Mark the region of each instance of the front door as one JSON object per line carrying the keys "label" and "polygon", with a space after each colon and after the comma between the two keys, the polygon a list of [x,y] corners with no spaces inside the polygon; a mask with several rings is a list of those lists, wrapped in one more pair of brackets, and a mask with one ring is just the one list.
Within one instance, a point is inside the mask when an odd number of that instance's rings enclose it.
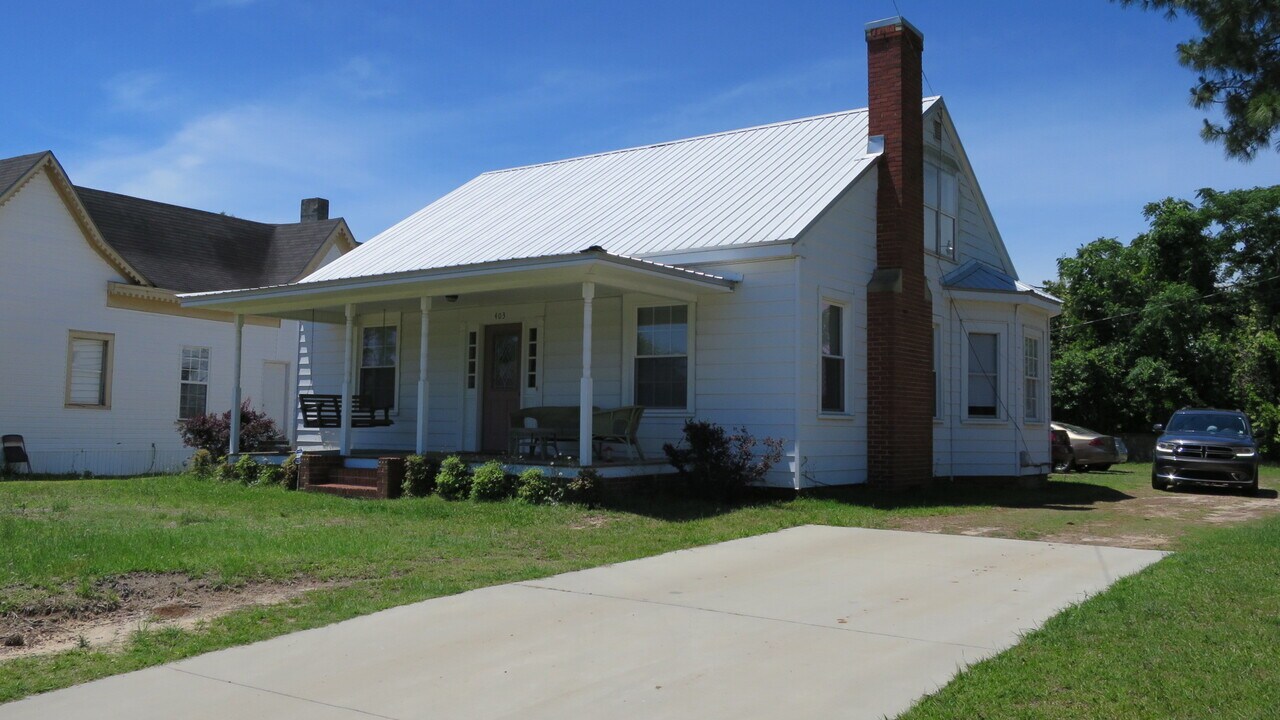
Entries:
{"label": "front door", "polygon": [[511,413],[520,409],[520,371],[522,326],[518,324],[486,325],[485,334],[483,382],[481,397],[482,407],[481,418],[481,450],[490,453],[506,453],[508,448],[508,435]]}

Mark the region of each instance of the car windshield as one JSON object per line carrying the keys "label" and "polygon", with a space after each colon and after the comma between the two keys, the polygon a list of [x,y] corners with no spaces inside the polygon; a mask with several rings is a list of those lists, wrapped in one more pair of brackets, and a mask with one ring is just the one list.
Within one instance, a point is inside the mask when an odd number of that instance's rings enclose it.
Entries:
{"label": "car windshield", "polygon": [[1249,437],[1249,429],[1245,419],[1239,415],[1228,413],[1188,413],[1174,415],[1168,425],[1167,432],[1176,433],[1202,433],[1225,436],[1238,437]]}

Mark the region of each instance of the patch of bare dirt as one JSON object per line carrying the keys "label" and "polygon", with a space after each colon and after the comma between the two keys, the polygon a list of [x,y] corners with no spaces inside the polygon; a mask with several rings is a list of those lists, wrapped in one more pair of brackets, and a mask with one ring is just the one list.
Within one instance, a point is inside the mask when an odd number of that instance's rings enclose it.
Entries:
{"label": "patch of bare dirt", "polygon": [[583,518],[569,525],[570,529],[594,529],[602,527],[608,524],[611,520],[608,516],[596,514],[592,514],[583,517]]}
{"label": "patch of bare dirt", "polygon": [[[117,646],[139,629],[166,627],[189,628],[241,608],[285,602],[310,590],[333,585],[304,578],[284,581],[259,581],[230,585],[177,573],[132,573],[102,580],[92,584],[68,585],[53,593],[41,593],[0,616],[0,661],[24,656],[50,653],[78,647],[100,648]],[[0,596],[34,595],[29,588],[0,588]]]}

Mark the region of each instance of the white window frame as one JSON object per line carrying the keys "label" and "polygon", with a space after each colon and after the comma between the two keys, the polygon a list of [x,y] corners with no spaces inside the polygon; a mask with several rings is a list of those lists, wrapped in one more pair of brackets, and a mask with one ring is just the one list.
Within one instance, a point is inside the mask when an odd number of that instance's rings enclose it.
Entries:
{"label": "white window frame", "polygon": [[[817,410],[820,417],[835,418],[846,418],[852,416],[852,382],[851,384],[852,355],[850,344],[852,337],[852,301],[846,294],[823,291],[819,295],[816,323],[817,334],[815,348],[817,354],[816,373],[816,390]],[[823,310],[826,304],[841,308],[841,335],[842,353],[839,357],[843,360],[842,387],[842,410],[829,410],[822,407],[824,391],[823,384],[823,361],[827,356],[822,352]]]}
{"label": "white window frame", "polygon": [[[205,389],[205,406],[201,414],[208,412],[208,403],[212,361],[212,351],[210,347],[201,346],[183,345],[180,354],[178,407],[177,420],[187,420],[191,417],[183,417],[182,412],[183,404],[182,399],[184,386],[193,385],[203,385]],[[201,351],[206,355],[203,359],[205,363],[205,381],[187,380],[182,377],[185,370],[186,353],[190,350]]]}
{"label": "white window frame", "polygon": [[687,384],[686,395],[686,406],[682,408],[646,408],[645,416],[685,417],[696,412],[695,388],[696,384],[696,302],[649,296],[625,295],[623,299],[623,339],[622,394],[624,405],[635,405],[635,371],[638,324],[638,312],[640,308],[683,305],[687,308],[686,367]]}
{"label": "white window frame", "polygon": [[[1044,423],[1045,385],[1046,372],[1043,334],[1037,330],[1023,328],[1023,352],[1022,356],[1023,376],[1023,410],[1024,418],[1027,422],[1040,424]],[[1033,414],[1027,414],[1028,384],[1033,381],[1035,382],[1036,392]],[[1034,365],[1028,364],[1026,349],[1027,341],[1035,341],[1037,352]],[[1031,375],[1028,370],[1034,366],[1035,375]]]}
{"label": "white window frame", "polygon": [[[88,331],[68,330],[66,362],[64,406],[68,408],[109,410],[111,405],[114,363],[115,334]],[[72,371],[74,351],[74,344],[76,340],[99,341],[104,343],[104,354],[100,398],[98,403],[81,403],[72,401]]]}
{"label": "white window frame", "polygon": [[542,323],[535,321],[525,323],[523,328],[522,367],[520,390],[522,394],[529,393],[535,393],[542,388],[543,378],[543,371],[545,367],[546,338]]}
{"label": "white window frame", "polygon": [[[924,239],[926,252],[945,258],[954,259],[956,255],[960,232],[959,224],[961,196],[960,187],[960,173],[947,162],[939,162],[932,159],[925,159],[925,182],[924,211],[926,215],[933,213],[937,218],[933,224],[935,235],[931,238],[927,237],[929,224],[926,219],[924,223],[926,237]],[[955,211],[954,215],[945,211],[943,201],[944,183],[943,178],[945,174],[954,180]],[[942,244],[941,223],[939,219],[944,216],[952,220],[952,232],[950,252],[944,251]],[[934,198],[929,197],[927,178],[929,166],[933,168],[938,175],[937,194]]]}
{"label": "white window frame", "polygon": [[358,328],[358,340],[355,350],[357,354],[355,365],[356,376],[354,382],[355,394],[360,396],[361,392],[363,361],[363,339],[365,330],[386,327],[394,327],[396,331],[395,347],[394,383],[393,402],[390,411],[390,415],[398,415],[401,385],[401,377],[404,361],[402,353],[403,341],[403,329],[399,312],[389,312],[385,313],[374,313],[361,316]]}
{"label": "white window frame", "polygon": [[[978,424],[1003,424],[1008,422],[1007,398],[1009,394],[1005,382],[1008,370],[1007,363],[1009,331],[1007,325],[999,323],[965,323],[961,356],[962,399],[961,399],[964,422]],[[988,334],[997,336],[996,349],[996,416],[969,415],[969,373],[970,343],[969,336],[974,334]]]}

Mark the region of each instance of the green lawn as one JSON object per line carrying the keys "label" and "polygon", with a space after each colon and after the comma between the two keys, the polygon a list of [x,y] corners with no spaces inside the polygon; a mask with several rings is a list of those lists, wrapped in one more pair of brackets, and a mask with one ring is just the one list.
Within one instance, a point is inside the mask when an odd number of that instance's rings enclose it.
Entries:
{"label": "green lawn", "polygon": [[[1124,508],[1155,502],[1142,465],[1107,474],[1073,475],[1043,491],[957,487],[912,494],[853,492],[831,499],[809,498],[726,509],[690,502],[643,500],[612,509],[443,502],[437,498],[369,502],[180,478],[0,483],[0,613],[45,597],[92,596],[103,580],[128,573],[178,573],[228,583],[305,578],[332,584],[279,605],[242,609],[192,629],[142,627],[120,648],[94,647],[0,663],[0,701],[369,613],[387,607],[493,584],[527,579],[807,524],[944,529],[983,528],[986,534],[1033,538],[1057,536],[1061,527],[1090,523],[1090,533],[1124,532],[1137,518]],[[1122,716],[1134,707],[1160,717],[1201,714],[1208,706],[1190,696],[1197,684],[1212,684],[1220,707],[1245,711],[1257,705],[1227,703],[1241,680],[1266,680],[1270,687],[1245,693],[1254,703],[1275,700],[1276,664],[1251,661],[1264,648],[1275,659],[1280,568],[1264,549],[1280,540],[1280,526],[1274,521],[1203,533],[1194,514],[1164,529],[1183,552],[1058,618],[1020,647],[974,669],[916,710],[914,717]],[[1135,701],[1115,693],[1130,687],[1154,688]],[[1263,484],[1274,488],[1280,473],[1271,469]],[[1135,634],[1139,622],[1153,626]]]}

